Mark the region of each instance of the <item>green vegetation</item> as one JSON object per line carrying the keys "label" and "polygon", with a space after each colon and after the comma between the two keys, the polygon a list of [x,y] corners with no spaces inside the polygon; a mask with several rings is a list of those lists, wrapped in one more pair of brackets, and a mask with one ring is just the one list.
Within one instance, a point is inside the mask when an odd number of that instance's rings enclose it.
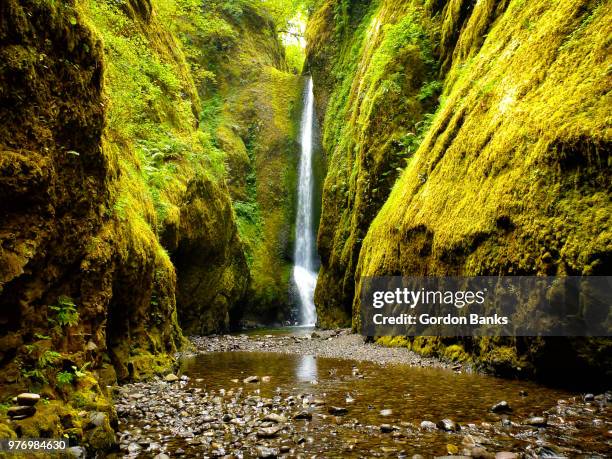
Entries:
{"label": "green vegetation", "polygon": [[[316,97],[326,109],[322,135],[331,163],[325,186],[319,245],[323,263],[315,298],[323,326],[352,323],[358,329],[360,277],[390,274],[419,275],[597,275],[608,271],[611,247],[609,177],[609,97],[606,79],[592,76],[609,74],[608,40],[604,24],[610,21],[610,10],[600,2],[574,0],[553,8],[545,2],[499,2],[427,1],[404,2],[322,2],[309,23],[309,64],[319,83]],[[562,346],[545,341],[480,340],[402,339],[384,338],[383,343],[405,345],[422,353],[457,361],[472,360],[479,365],[507,375],[519,367],[533,376],[547,353]],[[603,359],[601,342],[589,339],[566,351],[573,356],[576,368],[597,372],[597,366],[582,353],[587,348]]]}

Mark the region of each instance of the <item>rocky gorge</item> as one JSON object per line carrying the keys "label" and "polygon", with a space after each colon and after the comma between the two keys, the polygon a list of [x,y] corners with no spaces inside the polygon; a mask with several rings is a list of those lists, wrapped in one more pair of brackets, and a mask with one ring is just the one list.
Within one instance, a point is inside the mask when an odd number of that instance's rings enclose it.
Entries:
{"label": "rocky gorge", "polygon": [[[0,438],[64,438],[76,457],[395,457],[465,455],[476,457],[606,457],[611,449],[610,386],[612,343],[609,337],[360,336],[361,290],[370,276],[609,276],[612,250],[610,148],[610,30],[612,7],[608,0],[224,0],[0,0]],[[308,289],[297,288],[295,267],[298,244],[307,266]],[[308,291],[309,315],[318,327],[295,327],[303,316],[302,291]],[[610,325],[610,311],[596,320]],[[303,233],[310,243],[296,244]]]}

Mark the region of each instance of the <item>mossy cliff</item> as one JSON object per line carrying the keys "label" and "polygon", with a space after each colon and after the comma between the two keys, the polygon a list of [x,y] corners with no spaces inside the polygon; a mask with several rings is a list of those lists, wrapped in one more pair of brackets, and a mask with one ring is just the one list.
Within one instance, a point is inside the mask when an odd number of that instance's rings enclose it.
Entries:
{"label": "mossy cliff", "polygon": [[[204,5],[194,0],[181,8],[165,6],[176,34],[182,41],[203,107],[200,119],[201,127],[210,137],[215,147],[223,152],[226,171],[225,175],[235,211],[239,234],[248,264],[249,291],[241,305],[242,314],[233,315],[232,320],[243,319],[260,323],[280,321],[288,318],[292,302],[290,294],[290,273],[293,238],[294,200],[298,151],[297,137],[301,107],[302,78],[287,66],[284,48],[279,38],[273,16],[266,9],[255,2],[233,2],[209,1]],[[181,261],[179,267],[179,285],[186,278],[181,275],[181,265],[195,273],[196,258],[208,264],[209,260],[190,250],[191,259]],[[179,304],[185,302],[189,306],[208,302],[206,298],[193,297],[194,289],[187,287],[184,298],[178,297]],[[185,281],[195,286],[198,277]],[[200,284],[199,289],[207,290],[207,285]],[[231,276],[224,281],[231,282]]]}
{"label": "mossy cliff", "polygon": [[[323,138],[331,166],[324,191],[319,247],[323,263],[316,298],[322,326],[357,321],[359,310],[359,278],[374,275],[609,275],[612,244],[610,192],[609,27],[612,11],[604,1],[452,1],[324,2],[310,21],[308,61],[318,88],[317,100],[325,107]],[[519,340],[502,343],[491,340],[465,341],[465,351],[483,361],[501,354],[499,366],[520,367],[535,372],[551,354],[544,349],[569,352],[577,358],[576,368],[610,368],[604,360],[610,341],[561,341]],[[428,346],[442,352],[451,341],[435,339]],[[338,208],[345,209],[339,220],[333,218]],[[561,367],[556,359],[550,359],[548,367]]]}
{"label": "mossy cliff", "polygon": [[[0,213],[3,224],[0,236],[0,402],[24,390],[40,392],[44,397],[34,418],[6,424],[3,431],[31,437],[67,434],[93,449],[113,449],[116,417],[103,387],[118,381],[147,377],[170,369],[175,351],[183,344],[180,322],[186,333],[205,333],[225,330],[243,315],[251,268],[248,264],[227,179],[233,153],[218,132],[243,129],[214,115],[216,104],[225,108],[230,85],[241,85],[240,75],[224,84],[203,63],[231,62],[230,48],[209,43],[204,56],[194,54],[193,36],[221,37],[220,12],[195,23],[178,20],[201,6],[200,2],[157,0],[55,2],[10,0],[0,4]],[[262,139],[261,154],[247,161],[264,179],[292,186],[284,159],[293,146],[294,128],[289,100],[300,101],[299,78],[286,72],[283,53],[269,18],[265,29],[248,13],[235,24],[236,42],[245,28],[263,44],[250,50],[270,65],[258,82],[262,99],[275,104],[276,110],[257,112],[274,114],[274,128],[264,119],[256,132],[245,123],[250,140]],[[286,221],[286,208],[259,197],[254,202],[273,215],[266,230],[273,236]],[[90,423],[88,411],[103,411],[105,422]],[[244,93],[242,105],[255,104],[255,94]],[[242,137],[232,134],[225,137],[237,142]],[[1,422],[7,423],[3,404]]]}

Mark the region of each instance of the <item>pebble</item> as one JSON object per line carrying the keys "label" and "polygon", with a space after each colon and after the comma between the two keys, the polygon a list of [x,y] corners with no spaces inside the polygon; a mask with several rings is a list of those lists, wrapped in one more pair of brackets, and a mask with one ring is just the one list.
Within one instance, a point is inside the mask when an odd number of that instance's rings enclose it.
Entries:
{"label": "pebble", "polygon": [[312,418],[312,413],[309,412],[305,410],[304,410],[302,411],[301,411],[294,416],[293,415],[293,419],[298,420],[311,420]]}
{"label": "pebble", "polygon": [[18,405],[25,406],[33,406],[37,404],[40,399],[41,398],[39,394],[31,393],[22,393],[17,396],[17,400],[16,401]]}
{"label": "pebble", "polygon": [[333,415],[340,416],[345,415],[348,413],[348,409],[344,407],[331,406],[328,408],[328,412]]}
{"label": "pebble", "polygon": [[251,384],[254,383],[258,383],[259,381],[259,377],[257,376],[250,376],[243,379],[243,383]]}
{"label": "pebble", "polygon": [[420,428],[426,430],[434,430],[437,428],[436,424],[431,421],[425,420],[426,421],[422,421],[420,425]]}
{"label": "pebble", "polygon": [[449,419],[442,419],[435,425],[441,430],[443,430],[449,432],[459,431],[460,429],[459,425],[453,421]]}
{"label": "pebble", "polygon": [[166,382],[174,382],[179,380],[179,377],[176,375],[172,373],[171,373],[167,375],[166,374],[165,378],[164,378]]}
{"label": "pebble", "polygon": [[34,406],[24,405],[19,406],[14,406],[9,408],[7,412],[8,416],[14,419],[24,419],[32,416],[36,413],[36,409]]}
{"label": "pebble", "polygon": [[512,409],[506,401],[500,401],[491,407],[491,411],[495,413],[507,413],[512,412]]}
{"label": "pebble", "polygon": [[537,427],[546,427],[547,425],[547,418],[542,416],[536,416],[526,419],[522,424]]}

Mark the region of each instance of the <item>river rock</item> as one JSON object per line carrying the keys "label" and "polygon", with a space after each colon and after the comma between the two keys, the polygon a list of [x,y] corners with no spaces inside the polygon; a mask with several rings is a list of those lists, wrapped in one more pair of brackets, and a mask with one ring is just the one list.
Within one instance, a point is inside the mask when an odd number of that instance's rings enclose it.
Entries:
{"label": "river rock", "polygon": [[278,435],[282,428],[281,426],[272,426],[274,427],[270,427],[260,428],[257,432],[257,437],[262,438],[274,438]]}
{"label": "river rock", "polygon": [[256,449],[258,459],[259,458],[273,459],[278,457],[278,450],[271,448],[263,446],[258,446]]}
{"label": "river rock", "polygon": [[512,409],[506,401],[500,401],[491,407],[491,411],[495,413],[507,413],[512,412]]}
{"label": "river rock", "polygon": [[449,419],[443,419],[437,422],[436,426],[440,429],[448,432],[452,432],[459,431],[460,429],[459,425],[453,421]]}
{"label": "river rock", "polygon": [[520,390],[519,393],[520,396],[524,397],[528,396],[528,392],[525,390]]}
{"label": "river rock", "polygon": [[106,418],[106,414],[102,412],[94,412],[90,414],[89,419],[91,423],[92,424],[97,427],[104,425]]}
{"label": "river rock", "polygon": [[142,448],[139,444],[135,442],[131,442],[128,446],[128,448],[127,448],[130,453],[135,453],[141,450]]}
{"label": "river rock", "polygon": [[526,419],[522,424],[537,427],[546,427],[547,425],[547,418],[542,416],[536,416]]}
{"label": "river rock", "polygon": [[270,413],[263,418],[264,423],[265,421],[277,423],[282,423],[286,422],[286,418],[284,416],[274,413]]}
{"label": "river rock", "polygon": [[299,412],[294,416],[293,417],[294,420],[311,420],[312,418],[312,413],[309,412],[305,410]]}
{"label": "river rock", "polygon": [[380,431],[384,433],[389,433],[395,430],[393,426],[389,424],[384,424],[380,425]]}
{"label": "river rock", "polygon": [[485,448],[480,446],[475,446],[477,447],[472,448],[470,452],[470,456],[474,459],[493,459],[495,458],[495,454],[486,450]]}
{"label": "river rock", "polygon": [[420,428],[426,430],[434,430],[437,428],[436,424],[431,421],[425,420],[426,421],[422,421],[420,425]]}
{"label": "river rock", "polygon": [[331,406],[328,408],[328,412],[333,415],[340,416],[345,415],[348,413],[348,409],[344,407]]}
{"label": "river rock", "polygon": [[171,457],[164,453],[160,453],[153,457],[155,458],[152,459],[171,459],[169,458]]}
{"label": "river rock", "polygon": [[10,407],[7,412],[8,416],[14,419],[24,419],[28,417],[32,416],[36,413],[36,409],[34,406],[22,405],[18,406]]}
{"label": "river rock", "polygon": [[384,409],[380,411],[380,415],[383,416],[391,416],[393,413],[394,412],[390,409]]}
{"label": "river rock", "polygon": [[594,401],[594,394],[590,393],[584,395],[584,401],[586,402],[590,402]]}
{"label": "river rock", "polygon": [[243,379],[243,382],[248,384],[253,383],[258,383],[259,381],[259,377],[257,376],[250,376]]}
{"label": "river rock", "polygon": [[40,399],[41,398],[39,394],[31,393],[22,393],[17,396],[17,400],[16,401],[18,405],[25,406],[34,406]]}
{"label": "river rock", "polygon": [[263,376],[261,379],[262,382],[267,383],[271,381],[271,376]]}
{"label": "river rock", "polygon": [[171,373],[167,375],[166,374],[165,378],[164,378],[166,382],[174,382],[179,380],[179,377],[176,375],[172,373]]}
{"label": "river rock", "polygon": [[516,454],[511,452],[507,452],[503,451],[505,452],[499,452],[495,454],[495,459],[518,459],[519,456]]}
{"label": "river rock", "polygon": [[67,452],[69,456],[69,457],[76,458],[84,458],[85,456],[85,449],[79,446],[74,446],[69,448],[68,448]]}

